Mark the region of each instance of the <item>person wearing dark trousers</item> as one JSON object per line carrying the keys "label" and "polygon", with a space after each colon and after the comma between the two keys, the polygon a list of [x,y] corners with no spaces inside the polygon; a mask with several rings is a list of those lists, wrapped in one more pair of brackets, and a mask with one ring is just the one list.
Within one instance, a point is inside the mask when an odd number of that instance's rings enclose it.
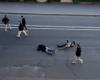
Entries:
{"label": "person wearing dark trousers", "polygon": [[21,22],[25,30],[27,31],[26,22],[26,20],[24,16],[21,16]]}
{"label": "person wearing dark trousers", "polygon": [[2,20],[2,24],[3,23],[5,27],[5,31],[7,31],[8,26],[11,31],[11,25],[9,23],[10,20],[9,19],[7,16],[8,15],[5,15]]}
{"label": "person wearing dark trousers", "polygon": [[81,48],[79,44],[77,44],[76,49],[76,50],[73,62],[71,63],[75,63],[80,62],[82,64],[83,63],[83,59],[81,57]]}
{"label": "person wearing dark trousers", "polygon": [[27,32],[25,31],[23,26],[21,22],[20,23],[18,27],[18,32],[17,37],[20,38],[22,32],[23,34],[24,32],[25,36],[28,36]]}
{"label": "person wearing dark trousers", "polygon": [[39,44],[37,48],[38,51],[41,51],[46,53],[50,55],[56,54],[55,53],[56,51],[55,50],[48,47],[43,44]]}

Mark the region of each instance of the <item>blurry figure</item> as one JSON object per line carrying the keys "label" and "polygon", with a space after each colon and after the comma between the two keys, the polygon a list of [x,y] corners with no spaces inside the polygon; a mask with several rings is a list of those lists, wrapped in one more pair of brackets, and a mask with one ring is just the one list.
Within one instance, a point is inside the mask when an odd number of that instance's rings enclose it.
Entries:
{"label": "blurry figure", "polygon": [[27,36],[28,36],[27,32],[25,31],[23,26],[21,22],[20,23],[18,27],[18,32],[17,37],[21,38],[20,37],[21,33],[24,33],[26,37]]}
{"label": "blurry figure", "polygon": [[72,63],[74,63],[81,62],[79,63],[83,64],[83,59],[81,59],[81,48],[79,44],[77,44],[76,52],[75,55],[74,59]]}
{"label": "blurry figure", "polygon": [[5,26],[5,31],[7,31],[8,26],[11,31],[11,25],[9,23],[10,20],[9,19],[7,16],[8,15],[5,15],[2,20],[2,22]]}
{"label": "blurry figure", "polygon": [[26,21],[25,17],[21,16],[21,22],[23,26],[24,30],[28,31],[26,30],[28,30],[26,26]]}
{"label": "blurry figure", "polygon": [[57,45],[58,48],[63,49],[73,47],[75,46],[75,41],[71,42],[70,42],[67,40],[65,44],[59,45]]}
{"label": "blurry figure", "polygon": [[55,50],[48,47],[43,44],[39,44],[41,45],[38,45],[37,50],[40,51],[44,52],[50,55],[51,55],[55,54]]}
{"label": "blurry figure", "polygon": [[69,41],[67,39],[66,43],[59,45],[57,45],[58,48],[62,48],[66,46],[67,45]]}
{"label": "blurry figure", "polygon": [[75,41],[71,42],[71,43],[70,47],[74,47],[76,44],[76,42]]}

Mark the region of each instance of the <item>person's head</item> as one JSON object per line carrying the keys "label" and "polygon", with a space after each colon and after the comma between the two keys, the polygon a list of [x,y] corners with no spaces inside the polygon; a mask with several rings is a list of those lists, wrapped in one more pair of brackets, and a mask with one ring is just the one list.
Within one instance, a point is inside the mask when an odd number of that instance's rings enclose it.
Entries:
{"label": "person's head", "polygon": [[70,41],[67,40],[66,42],[68,43]]}
{"label": "person's head", "polygon": [[23,18],[23,16],[20,17]]}

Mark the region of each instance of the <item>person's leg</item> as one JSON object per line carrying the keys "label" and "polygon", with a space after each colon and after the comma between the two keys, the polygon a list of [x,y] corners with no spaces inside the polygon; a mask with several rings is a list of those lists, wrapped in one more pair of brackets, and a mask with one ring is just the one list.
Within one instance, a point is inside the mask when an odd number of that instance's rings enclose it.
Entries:
{"label": "person's leg", "polygon": [[76,56],[74,56],[74,58],[72,62],[73,63],[77,63],[78,57]]}
{"label": "person's leg", "polygon": [[55,52],[56,51],[47,47],[46,48],[46,52],[50,54],[54,54]]}
{"label": "person's leg", "polygon": [[59,48],[65,47],[65,44],[61,44],[63,45],[57,45],[58,49]]}
{"label": "person's leg", "polygon": [[5,31],[7,31],[7,24],[5,24]]}
{"label": "person's leg", "polygon": [[21,37],[20,36],[22,32],[23,31],[18,31],[17,37]]}
{"label": "person's leg", "polygon": [[83,58],[82,60],[79,56],[78,59],[79,60],[82,65],[83,63]]}
{"label": "person's leg", "polygon": [[10,30],[11,30],[11,26],[12,25],[8,24]]}
{"label": "person's leg", "polygon": [[23,32],[25,35],[25,36],[29,36],[28,35],[24,29]]}
{"label": "person's leg", "polygon": [[55,50],[52,49],[48,49],[48,52],[53,53],[55,53]]}

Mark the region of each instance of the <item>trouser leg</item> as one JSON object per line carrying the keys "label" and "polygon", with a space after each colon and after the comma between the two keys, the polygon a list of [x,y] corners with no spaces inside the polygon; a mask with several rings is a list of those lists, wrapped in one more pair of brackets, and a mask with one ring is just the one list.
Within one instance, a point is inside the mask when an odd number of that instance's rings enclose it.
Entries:
{"label": "trouser leg", "polygon": [[5,31],[7,31],[7,24],[5,24]]}
{"label": "trouser leg", "polygon": [[49,49],[48,48],[48,52],[51,53],[55,53],[55,50]]}
{"label": "trouser leg", "polygon": [[74,56],[74,58],[72,62],[73,63],[77,63],[78,57],[76,56]]}
{"label": "trouser leg", "polygon": [[8,24],[10,30],[11,30],[11,26],[12,25]]}
{"label": "trouser leg", "polygon": [[46,48],[46,52],[49,54],[54,54],[55,52],[56,51],[47,47]]}
{"label": "trouser leg", "polygon": [[81,63],[83,63],[83,58],[82,60],[79,56],[78,59],[80,62]]}
{"label": "trouser leg", "polygon": [[27,32],[24,30],[23,29],[23,33],[26,35],[24,36],[28,36]]}
{"label": "trouser leg", "polygon": [[18,31],[17,37],[21,37],[20,36],[22,32],[23,31]]}

